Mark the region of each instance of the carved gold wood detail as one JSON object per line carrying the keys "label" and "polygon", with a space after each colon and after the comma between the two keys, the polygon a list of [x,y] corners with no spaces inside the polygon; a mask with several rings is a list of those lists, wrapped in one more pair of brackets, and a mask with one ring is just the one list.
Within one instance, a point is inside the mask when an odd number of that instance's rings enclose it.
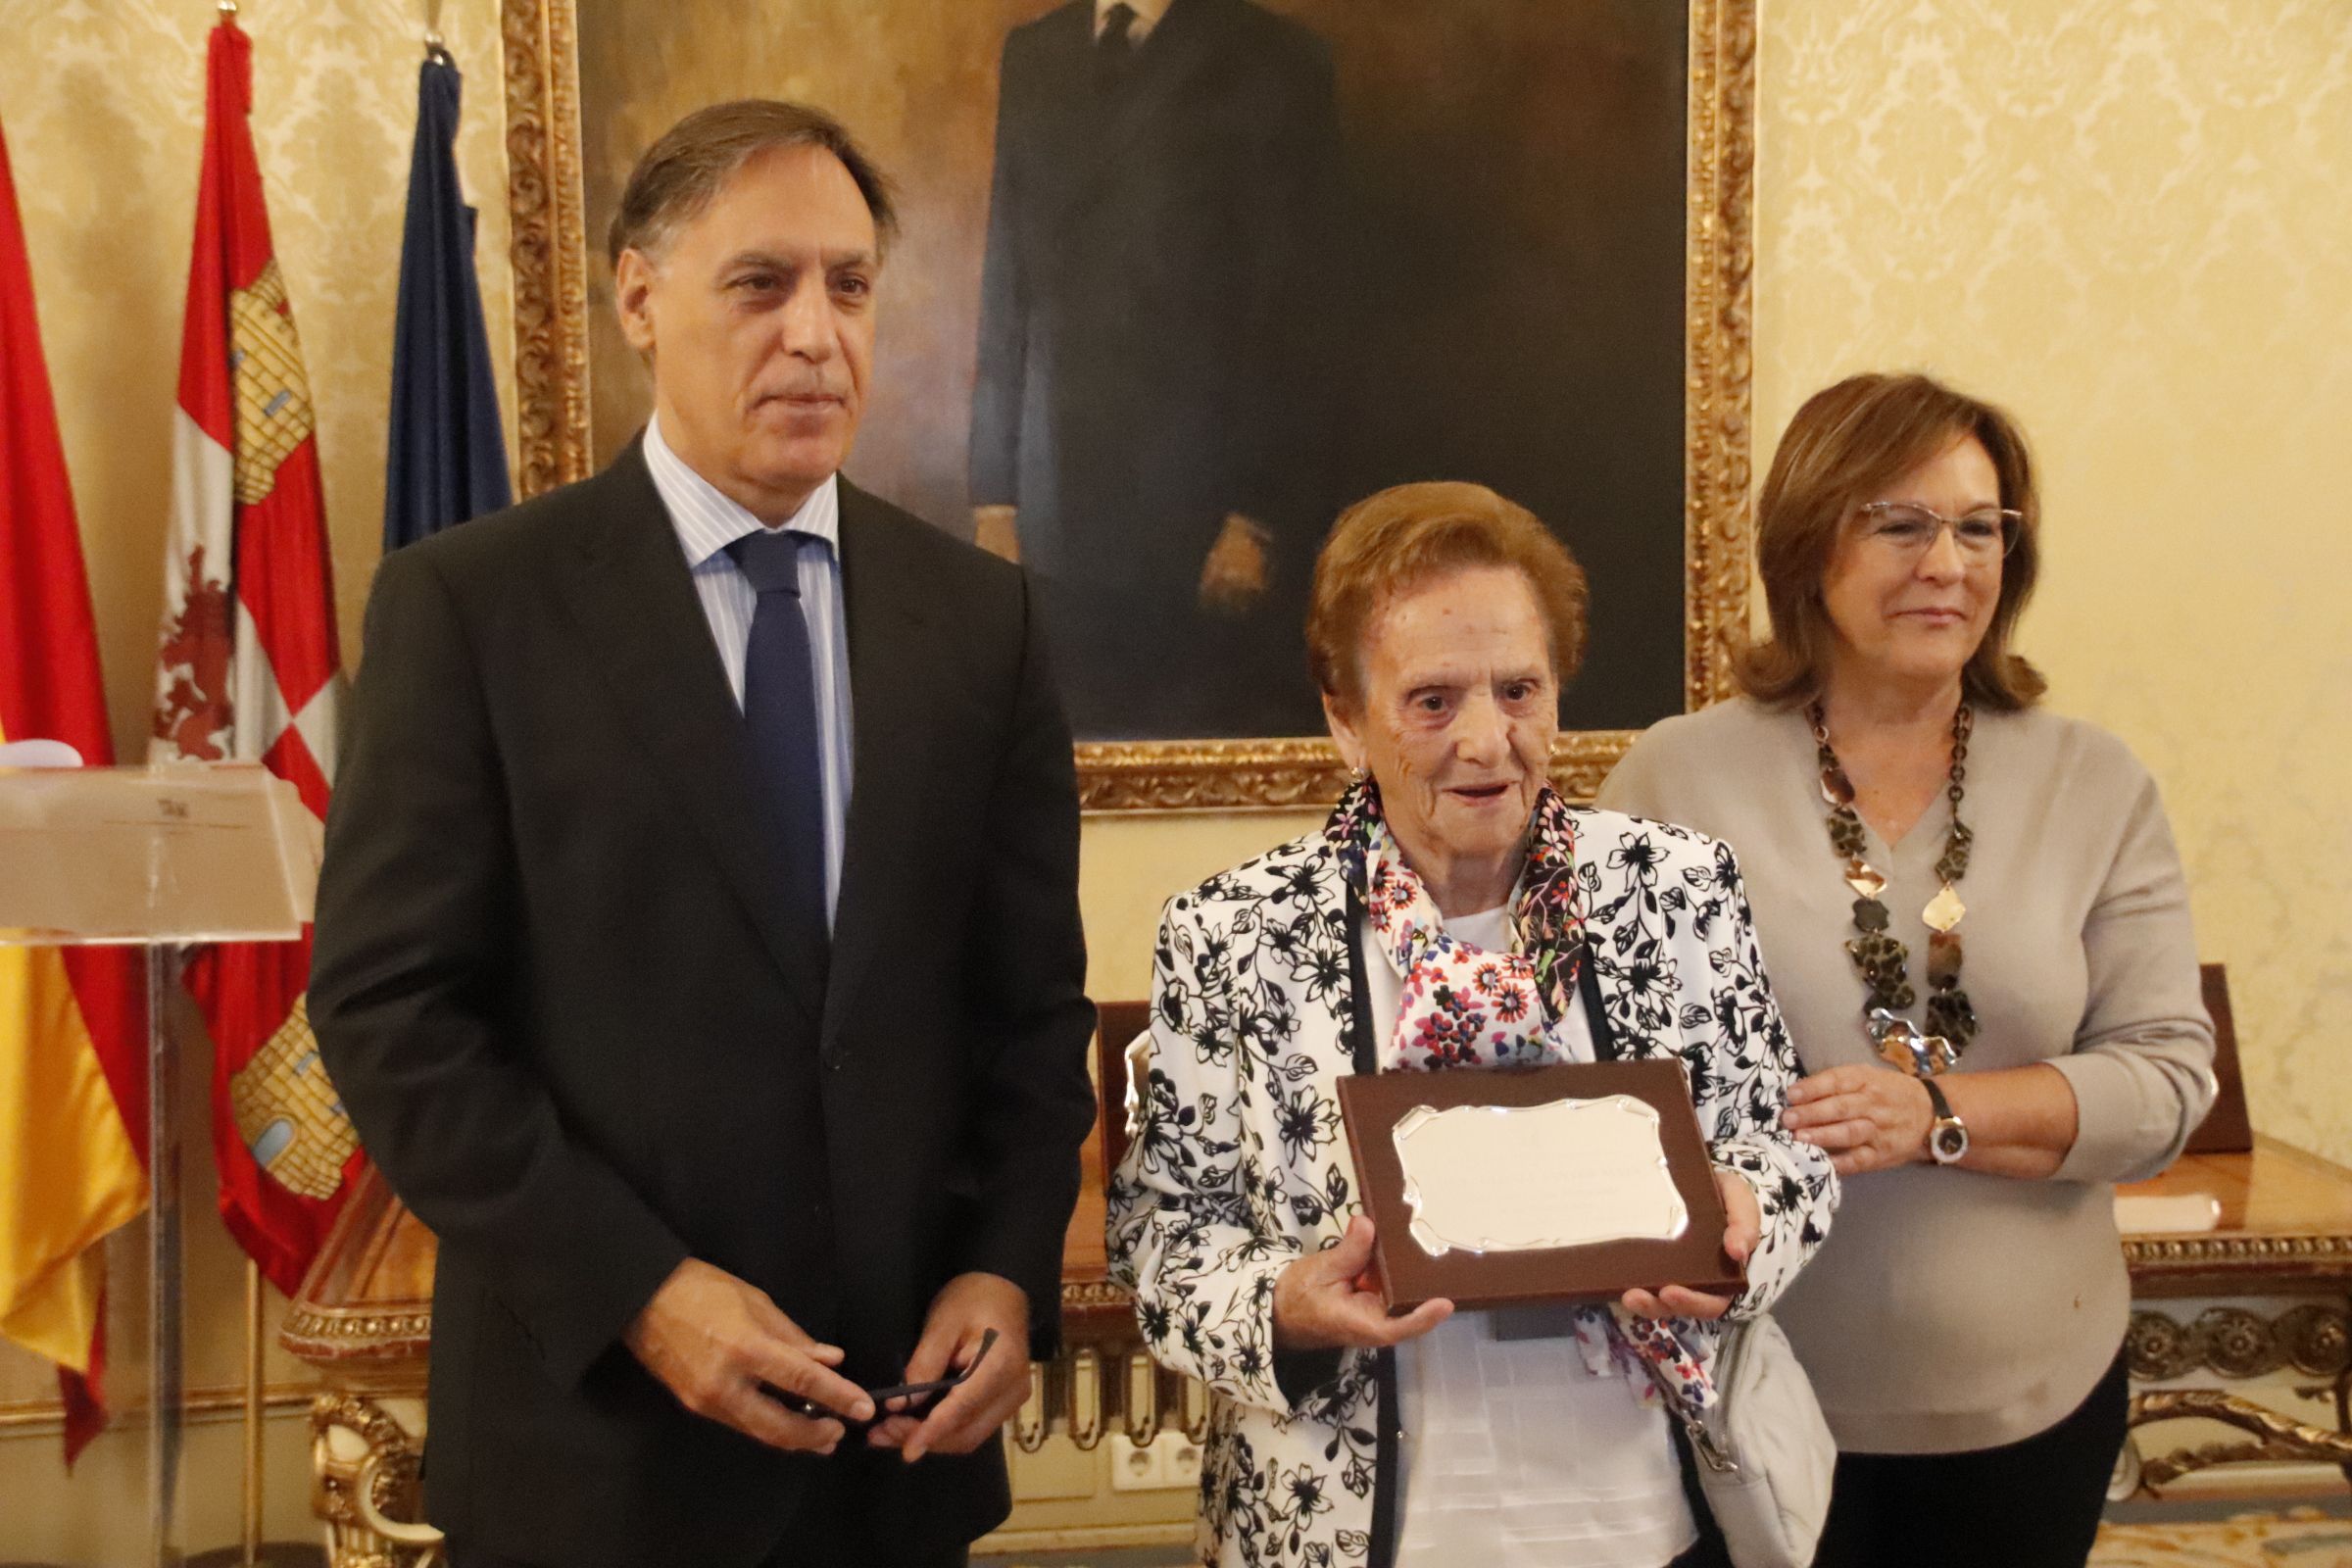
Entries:
{"label": "carved gold wood detail", "polygon": [[289,1308],[280,1332],[280,1344],[297,1355],[316,1360],[346,1360],[356,1351],[394,1360],[423,1353],[431,1338],[431,1310],[404,1312],[330,1309],[298,1300]]}
{"label": "carved gold wood detail", "polygon": [[2140,1487],[2150,1493],[2184,1475],[2222,1465],[2248,1462],[2316,1462],[2352,1466],[2352,1436],[2312,1427],[2230,1394],[2206,1390],[2164,1390],[2137,1394],[2132,1399],[2130,1425],[2134,1428],[2171,1419],[2199,1418],[2221,1422],[2252,1435],[2252,1442],[2210,1444],[2141,1460]]}
{"label": "carved gold wood detail", "polygon": [[1199,1446],[1206,1444],[1214,1411],[1214,1397],[1206,1385],[1193,1379],[1181,1379],[1180,1403],[1181,1426],[1189,1441]]}
{"label": "carved gold wood detail", "polygon": [[1114,1308],[1123,1310],[1131,1306],[1131,1298],[1119,1287],[1106,1281],[1082,1282],[1065,1280],[1061,1287],[1061,1300],[1065,1311],[1098,1311]]}
{"label": "carved gold wood detail", "polygon": [[1686,705],[1693,710],[1731,692],[1729,651],[1745,624],[1750,558],[1749,492],[1752,394],[1752,311],[1756,0],[1693,0],[1690,8],[1686,293]]}
{"label": "carved gold wood detail", "polygon": [[2231,1235],[2177,1237],[2129,1237],[2124,1242],[2125,1258],[2137,1287],[2180,1277],[2219,1273],[2264,1279],[2340,1279],[2352,1274],[2352,1236],[2328,1234],[2302,1235]]}
{"label": "carved gold wood detail", "polygon": [[1159,1366],[1130,1335],[1123,1342],[1072,1350],[1032,1366],[1030,1395],[1008,1425],[1010,1438],[1023,1451],[1038,1452],[1057,1427],[1081,1448],[1093,1449],[1106,1431],[1117,1431],[1142,1446],[1169,1429],[1182,1430],[1196,1445],[1204,1441],[1213,1411],[1213,1398],[1204,1385]]}
{"label": "carved gold wood detail", "polygon": [[[420,1521],[420,1441],[376,1402],[361,1394],[329,1392],[318,1396],[312,1406],[314,1514],[327,1526],[329,1568],[435,1568],[444,1561],[441,1533]],[[339,1429],[357,1436],[365,1446],[357,1457],[336,1453],[332,1436]]]}
{"label": "carved gold wood detail", "polygon": [[1104,1397],[1102,1355],[1094,1348],[1081,1348],[1057,1359],[1055,1370],[1062,1374],[1061,1383],[1066,1392],[1066,1430],[1073,1443],[1082,1450],[1091,1450],[1099,1445],[1104,1433]]}
{"label": "carved gold wood detail", "polygon": [[1162,1425],[1159,1366],[1147,1351],[1137,1349],[1128,1354],[1120,1390],[1120,1425],[1128,1440],[1139,1447],[1149,1446],[1158,1435]]}
{"label": "carved gold wood detail", "polygon": [[2352,1315],[2339,1306],[2308,1302],[2270,1319],[2240,1307],[2218,1306],[2207,1309],[2186,1325],[2161,1311],[2134,1311],[2125,1343],[2130,1374],[2144,1383],[2170,1381],[2203,1369],[2231,1379],[2251,1379],[2290,1366],[2308,1376],[2335,1379],[2352,1367]]}
{"label": "carved gold wood detail", "polygon": [[585,476],[589,470],[587,299],[574,0],[504,0],[502,18],[508,115],[509,191],[515,344],[518,494],[526,498]]}
{"label": "carved gold wood detail", "polygon": [[1042,1449],[1050,1434],[1051,1414],[1048,1404],[1047,1363],[1032,1362],[1029,1371],[1029,1393],[1009,1425],[1009,1436],[1017,1447],[1024,1452],[1035,1453]]}
{"label": "carved gold wood detail", "polygon": [[[1686,706],[1694,709],[1730,692],[1728,650],[1745,624],[1750,550],[1749,523],[1756,0],[1690,0],[1686,283]],[[589,463],[586,257],[584,237],[574,0],[504,0],[520,490],[526,497],[586,474]],[[1267,740],[1087,743],[1076,748],[1083,806],[1091,811],[1200,810],[1318,806],[1337,800],[1346,776],[1328,741],[1298,738]],[[1589,798],[1630,741],[1628,732],[1592,731],[1562,737],[1554,776],[1572,798]]]}

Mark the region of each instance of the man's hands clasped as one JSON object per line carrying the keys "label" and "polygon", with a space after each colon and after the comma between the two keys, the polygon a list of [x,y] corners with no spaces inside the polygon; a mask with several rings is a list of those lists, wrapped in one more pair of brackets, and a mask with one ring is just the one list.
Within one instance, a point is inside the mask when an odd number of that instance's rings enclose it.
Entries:
{"label": "man's hands clasped", "polygon": [[[906,1401],[891,1400],[891,1411],[868,1432],[867,1442],[875,1447],[897,1447],[909,1464],[928,1452],[968,1453],[979,1447],[1016,1412],[1030,1392],[1027,1295],[1009,1281],[994,1274],[974,1272],[956,1277],[936,1296],[921,1339],[906,1365],[904,1382],[914,1384],[933,1382],[956,1370],[969,1369],[969,1375],[925,1410],[905,1408]],[[976,1366],[972,1361],[992,1329],[998,1338]]]}
{"label": "man's hands clasped", "polygon": [[[935,1298],[921,1341],[906,1366],[905,1383],[930,1383],[966,1368],[971,1374],[925,1409],[903,1397],[879,1412],[868,1393],[839,1374],[843,1349],[814,1341],[759,1289],[702,1260],[687,1259],[670,1275],[624,1334],[627,1348],[687,1409],[780,1449],[830,1455],[847,1434],[843,1419],[794,1410],[787,1397],[870,1427],[865,1440],[874,1446],[898,1448],[909,1463],[928,1452],[966,1453],[976,1449],[1018,1409],[1030,1390],[1026,1293],[1001,1277],[976,1272],[956,1277]],[[997,1341],[977,1367],[972,1360],[992,1329]]]}
{"label": "man's hands clasped", "polygon": [[858,1421],[872,1418],[873,1405],[862,1390],[838,1374],[844,1350],[815,1342],[759,1289],[709,1263],[689,1258],[672,1271],[624,1335],[628,1348],[689,1410],[780,1449],[831,1454],[846,1433],[842,1421],[797,1413],[776,1397],[774,1390]]}

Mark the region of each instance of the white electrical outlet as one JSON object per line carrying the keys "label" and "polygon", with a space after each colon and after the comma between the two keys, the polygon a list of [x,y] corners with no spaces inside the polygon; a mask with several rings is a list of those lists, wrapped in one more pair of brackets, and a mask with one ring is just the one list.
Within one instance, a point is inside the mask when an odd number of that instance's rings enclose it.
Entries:
{"label": "white electrical outlet", "polygon": [[1156,1490],[1161,1486],[1158,1454],[1153,1446],[1139,1446],[1123,1434],[1113,1433],[1107,1441],[1112,1490],[1118,1492]]}
{"label": "white electrical outlet", "polygon": [[1202,1460],[1201,1447],[1180,1431],[1168,1431],[1160,1434],[1153,1445],[1160,1462],[1164,1487],[1171,1489],[1198,1490]]}
{"label": "white electrical outlet", "polygon": [[1111,1434],[1107,1444],[1113,1492],[1192,1489],[1198,1486],[1201,1459],[1200,1447],[1179,1431],[1164,1431],[1149,1446],[1138,1446],[1123,1434]]}

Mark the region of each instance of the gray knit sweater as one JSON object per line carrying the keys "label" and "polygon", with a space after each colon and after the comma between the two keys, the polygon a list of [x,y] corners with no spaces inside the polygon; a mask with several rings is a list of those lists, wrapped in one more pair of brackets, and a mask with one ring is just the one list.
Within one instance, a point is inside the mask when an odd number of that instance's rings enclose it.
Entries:
{"label": "gray knit sweater", "polygon": [[[1835,1232],[1776,1308],[1811,1376],[1841,1448],[1864,1452],[1947,1452],[1999,1446],[2041,1432],[2074,1410],[2113,1361],[2128,1324],[2129,1287],[2113,1218],[2110,1184],[2153,1175],[2175,1157],[2212,1101],[2213,1035],[2201,999],[2185,880],[2153,780],[2118,739],[2085,722],[2034,711],[1977,715],[1962,812],[1976,834],[1972,861],[1959,890],[1967,906],[1962,982],[1983,1025],[1958,1071],[1994,1070],[2047,1061],[2066,1075],[2079,1101],[2080,1136],[2052,1180],[2023,1181],[1921,1164],[1848,1178]],[[1814,745],[1803,713],[1738,699],[1657,724],[1638,742],[1599,793],[1604,807],[1689,825],[1731,843],[1743,871],[1770,978],[1806,1071],[1875,1059],[1861,1023],[1864,989],[1845,953],[1853,898],[1829,844]],[[1891,850],[1872,831],[1867,857],[1890,881],[1884,898],[1923,999],[1928,932],[1919,912],[1934,894],[1950,809],[1941,799]]]}

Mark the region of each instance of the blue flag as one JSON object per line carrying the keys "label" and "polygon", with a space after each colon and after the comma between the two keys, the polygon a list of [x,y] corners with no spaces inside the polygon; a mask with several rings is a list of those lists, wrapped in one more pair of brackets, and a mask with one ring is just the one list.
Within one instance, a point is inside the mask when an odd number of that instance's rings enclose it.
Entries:
{"label": "blue flag", "polygon": [[447,54],[434,48],[420,67],[417,121],[408,198],[396,318],[384,520],[384,548],[387,553],[458,522],[511,505],[512,490],[473,255],[476,214],[463,202],[453,149],[460,114],[461,74]]}

